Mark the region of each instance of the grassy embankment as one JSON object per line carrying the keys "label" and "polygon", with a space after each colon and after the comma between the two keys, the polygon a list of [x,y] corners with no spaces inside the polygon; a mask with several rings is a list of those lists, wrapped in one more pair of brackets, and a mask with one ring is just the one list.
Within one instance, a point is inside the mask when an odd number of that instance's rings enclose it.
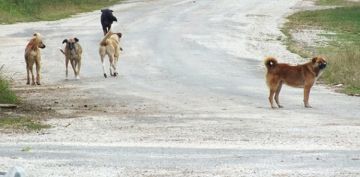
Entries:
{"label": "grassy embankment", "polygon": [[45,20],[55,20],[69,17],[69,16],[77,13],[91,11],[96,9],[100,9],[107,6],[114,4],[121,0],[0,0],[0,23],[8,23],[25,22]]}
{"label": "grassy embankment", "polygon": [[[26,22],[46,20],[55,20],[65,18],[77,13],[95,10],[120,2],[120,0],[47,0],[0,0],[0,24],[9,24],[19,22]],[[15,116],[10,116],[3,114],[4,110],[0,110],[0,129],[18,129],[28,131],[36,131],[44,128],[48,128],[49,126],[43,124],[39,121],[33,118]],[[20,102],[15,93],[10,90],[9,83],[0,73],[0,104],[16,104]]]}
{"label": "grassy embankment", "polygon": [[[360,95],[360,19],[360,2],[350,2],[343,0],[318,0],[317,5],[332,5],[338,7],[329,9],[310,11],[304,11],[296,13],[288,17],[288,21],[284,26],[283,31],[288,38],[287,42],[289,50],[299,54],[305,57],[310,57],[314,55],[321,55],[326,57],[329,61],[329,65],[322,76],[322,81],[330,85],[343,84],[341,91],[351,95]],[[294,39],[291,33],[302,29],[319,29],[330,32],[334,34],[321,34],[331,40],[324,46],[319,46],[315,47],[305,46]]]}

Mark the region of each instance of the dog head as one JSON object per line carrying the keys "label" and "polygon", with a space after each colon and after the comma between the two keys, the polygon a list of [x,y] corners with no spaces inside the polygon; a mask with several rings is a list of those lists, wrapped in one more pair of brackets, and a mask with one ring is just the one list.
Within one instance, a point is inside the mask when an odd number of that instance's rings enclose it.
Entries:
{"label": "dog head", "polygon": [[42,35],[41,37],[40,33],[34,33],[33,35],[33,39],[36,44],[38,48],[42,48],[42,49],[46,47],[42,40]]}
{"label": "dog head", "polygon": [[66,48],[68,48],[70,50],[74,50],[76,48],[75,45],[78,41],[79,43],[79,39],[75,37],[76,38],[64,39],[62,43],[64,43],[62,44],[66,43]]}
{"label": "dog head", "polygon": [[312,62],[314,67],[317,68],[319,68],[321,70],[326,68],[327,64],[326,60],[322,57],[317,56],[317,57],[312,58]]}

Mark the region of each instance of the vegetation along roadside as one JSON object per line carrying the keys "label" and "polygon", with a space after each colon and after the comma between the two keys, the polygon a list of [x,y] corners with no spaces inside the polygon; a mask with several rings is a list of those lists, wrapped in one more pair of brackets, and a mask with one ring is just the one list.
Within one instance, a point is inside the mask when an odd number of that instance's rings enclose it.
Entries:
{"label": "vegetation along roadside", "polygon": [[51,20],[55,20],[65,18],[77,13],[90,11],[103,8],[104,7],[115,4],[120,2],[121,0],[65,0],[9,0],[0,0],[0,23],[6,23],[27,22],[34,21]]}
{"label": "vegetation along roadside", "polygon": [[[317,5],[321,6],[325,5],[330,8],[307,11],[302,11],[289,16],[287,24],[285,23],[282,30],[287,37],[286,43],[290,51],[297,53],[304,57],[310,57],[314,55],[321,55],[326,56],[329,61],[329,64],[322,77],[321,81],[331,85],[337,86],[339,91],[352,95],[360,95],[360,20],[360,2],[341,0],[317,0]],[[310,35],[313,39],[307,39]]]}

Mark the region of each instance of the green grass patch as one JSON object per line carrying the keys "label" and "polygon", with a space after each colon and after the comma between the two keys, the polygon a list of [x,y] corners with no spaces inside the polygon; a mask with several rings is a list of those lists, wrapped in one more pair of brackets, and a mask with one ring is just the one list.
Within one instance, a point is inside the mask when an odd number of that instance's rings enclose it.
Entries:
{"label": "green grass patch", "polygon": [[315,3],[318,5],[334,6],[349,6],[360,5],[360,3],[359,2],[355,2],[346,0],[319,0]]}
{"label": "green grass patch", "polygon": [[[360,6],[347,6],[345,7],[340,7],[329,9],[310,11],[305,11],[296,13],[288,17],[289,21],[284,26],[282,30],[288,38],[286,42],[290,51],[297,53],[304,57],[311,57],[315,55],[324,55],[329,61],[329,65],[326,69],[322,77],[322,80],[329,84],[338,84],[340,83],[345,85],[343,92],[350,94],[360,94],[360,39]],[[326,46],[310,47],[297,42],[291,35],[291,33],[302,29],[321,29],[327,31],[333,32],[336,34],[331,36],[331,41]],[[320,0],[319,3],[329,4],[330,3],[340,2],[340,0]]]}
{"label": "green grass patch", "polygon": [[86,12],[102,8],[111,5],[116,4],[122,0],[58,0],[0,0],[0,23],[8,23],[25,22],[32,21],[51,20],[55,20],[69,17],[71,15],[82,12]]}
{"label": "green grass patch", "polygon": [[50,125],[46,125],[41,123],[41,122],[33,120],[34,119],[19,117],[14,118],[12,117],[1,117],[0,120],[0,128],[8,130],[8,129],[13,130],[33,131],[38,131],[42,129],[50,128]]}
{"label": "green grass patch", "polygon": [[9,82],[0,76],[0,104],[14,104],[18,102],[18,99],[16,95],[13,91],[10,90],[9,86]]}

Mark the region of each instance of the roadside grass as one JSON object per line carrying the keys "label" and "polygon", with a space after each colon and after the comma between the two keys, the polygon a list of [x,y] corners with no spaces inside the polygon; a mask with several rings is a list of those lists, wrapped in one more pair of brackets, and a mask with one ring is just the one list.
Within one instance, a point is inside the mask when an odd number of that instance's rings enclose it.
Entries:
{"label": "roadside grass", "polygon": [[102,8],[111,5],[116,4],[122,0],[58,0],[0,0],[0,23],[8,23],[27,22],[32,21],[51,20],[55,20],[69,17],[71,15],[82,12],[85,12]]}
{"label": "roadside grass", "polygon": [[320,5],[333,6],[349,6],[360,5],[360,3],[355,1],[343,0],[317,0],[316,3],[316,5]]}
{"label": "roadside grass", "polygon": [[14,92],[10,90],[9,83],[6,79],[1,76],[1,71],[2,67],[0,67],[0,104],[14,104],[19,102],[17,101],[19,101]]}
{"label": "roadside grass", "polygon": [[24,131],[29,132],[34,131],[38,131],[42,129],[46,129],[52,127],[49,125],[47,125],[35,120],[30,118],[20,117],[1,117],[0,120],[0,129],[7,130]]}
{"label": "roadside grass", "polygon": [[[340,7],[329,9],[310,11],[304,11],[296,13],[288,17],[288,22],[284,24],[282,31],[288,37],[286,43],[290,51],[297,53],[304,57],[311,57],[315,55],[320,55],[324,56],[329,60],[329,64],[321,78],[325,83],[333,85],[338,84],[344,84],[344,87],[341,91],[348,94],[360,94],[360,23],[360,6],[354,5],[352,6]],[[334,34],[327,46],[309,47],[299,43],[292,37],[291,33],[298,30],[302,30],[303,29],[319,29],[336,33]],[[344,2],[340,0],[321,0],[317,2],[326,5]]]}

